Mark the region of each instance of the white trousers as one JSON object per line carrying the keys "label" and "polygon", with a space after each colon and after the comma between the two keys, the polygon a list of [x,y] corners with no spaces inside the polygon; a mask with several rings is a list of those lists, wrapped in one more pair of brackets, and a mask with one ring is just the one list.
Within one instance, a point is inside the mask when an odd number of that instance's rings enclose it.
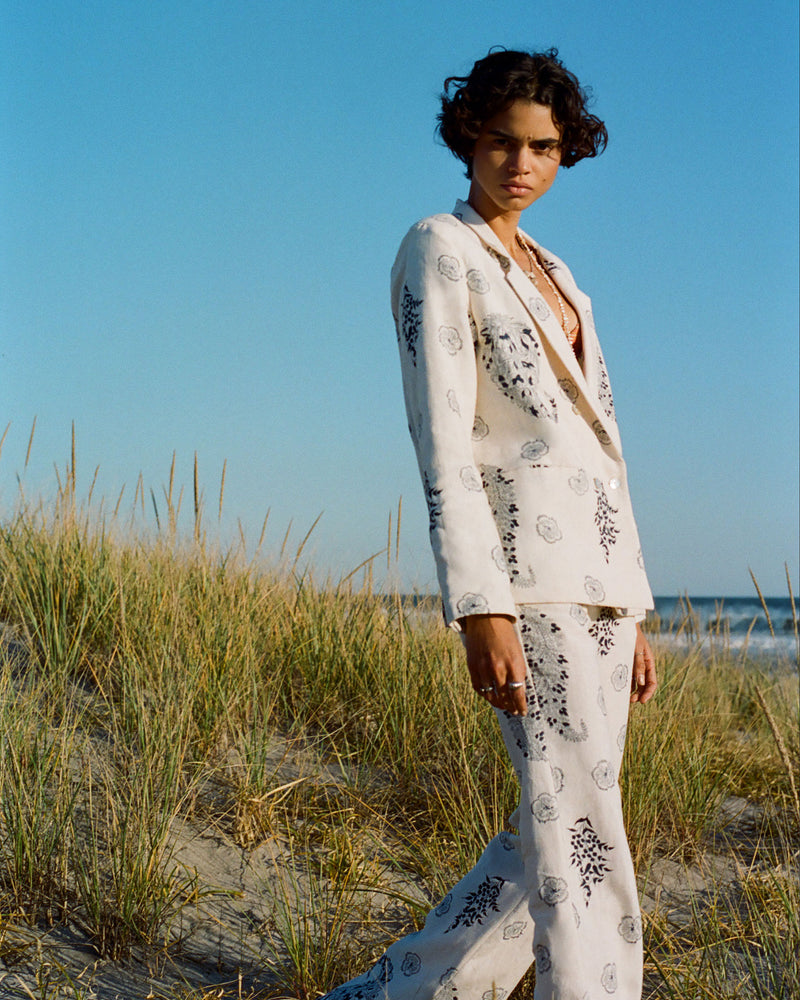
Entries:
{"label": "white trousers", "polygon": [[518,606],[518,625],[528,666],[526,681],[528,716],[518,718],[497,709],[502,734],[520,785],[520,806],[509,821],[519,833],[502,832],[491,840],[475,866],[428,915],[422,929],[395,942],[369,971],[330,992],[326,1000],[504,1000],[532,964],[536,964],[535,1000],[640,1000],[642,985],[641,921],[636,884],[623,824],[618,778],[626,732],[636,621],[609,608],[549,604]]}

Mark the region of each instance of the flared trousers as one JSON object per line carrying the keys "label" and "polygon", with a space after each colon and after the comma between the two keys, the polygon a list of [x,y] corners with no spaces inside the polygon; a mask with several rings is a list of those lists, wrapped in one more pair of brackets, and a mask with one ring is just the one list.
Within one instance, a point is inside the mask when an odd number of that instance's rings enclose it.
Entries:
{"label": "flared trousers", "polygon": [[328,993],[327,1000],[504,1000],[534,962],[536,967],[535,1000],[640,1000],[642,985],[642,931],[636,883],[623,823],[618,778],[626,734],[636,619],[605,607],[547,604],[518,606],[518,628],[527,663],[526,687],[528,715],[520,718],[496,709],[503,738],[520,785],[519,805],[509,824],[519,832],[502,831],[490,841],[474,868],[432,909],[421,929],[395,942],[370,970]]}

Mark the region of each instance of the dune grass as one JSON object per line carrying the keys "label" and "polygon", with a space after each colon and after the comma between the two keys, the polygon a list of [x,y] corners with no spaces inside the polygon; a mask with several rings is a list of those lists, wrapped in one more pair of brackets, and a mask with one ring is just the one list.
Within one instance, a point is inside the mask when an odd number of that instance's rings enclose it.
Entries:
{"label": "dune grass", "polygon": [[[418,925],[428,908],[462,875],[514,808],[514,782],[491,711],[472,696],[457,639],[442,628],[435,610],[413,609],[400,597],[372,593],[366,568],[363,585],[318,586],[285,557],[270,568],[238,546],[221,552],[206,544],[195,482],[194,531],[181,538],[170,490],[155,532],[136,531],[120,517],[78,503],[69,470],[56,500],[47,506],[19,502],[0,525],[0,620],[5,626],[0,682],[0,960],[11,955],[2,929],[12,921],[43,925],[67,921],[85,931],[100,955],[115,959],[166,952],[180,944],[180,913],[209,890],[176,861],[173,832],[178,821],[215,824],[245,849],[278,837],[291,846],[265,890],[269,915],[263,929],[276,996],[313,998],[362,969],[394,935]],[[633,855],[643,883],[656,859],[671,858],[688,868],[706,853],[724,797],[740,796],[765,807],[755,849],[728,848],[737,878],[700,895],[679,923],[657,908],[646,919],[648,995],[678,998],[779,997],[800,980],[797,871],[797,678],[793,664],[749,666],[721,643],[711,657],[665,645],[658,648],[661,688],[654,705],[633,711],[624,766],[623,796]],[[271,734],[319,753],[339,775],[336,781],[286,781],[265,751]],[[532,996],[530,977],[519,986],[517,996]]]}

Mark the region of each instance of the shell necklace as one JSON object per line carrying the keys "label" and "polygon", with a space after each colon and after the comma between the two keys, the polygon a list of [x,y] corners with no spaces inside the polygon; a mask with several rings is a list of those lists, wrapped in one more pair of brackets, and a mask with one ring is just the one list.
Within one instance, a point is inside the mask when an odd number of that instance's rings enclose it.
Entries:
{"label": "shell necklace", "polygon": [[540,260],[537,251],[526,242],[517,231],[515,235],[516,242],[525,254],[528,260],[530,270],[522,270],[538,289],[538,275],[542,275],[556,299],[561,313],[561,327],[570,345],[574,347],[577,340],[581,322],[577,321],[573,328],[569,330],[565,301],[555,283],[550,277],[546,269]]}

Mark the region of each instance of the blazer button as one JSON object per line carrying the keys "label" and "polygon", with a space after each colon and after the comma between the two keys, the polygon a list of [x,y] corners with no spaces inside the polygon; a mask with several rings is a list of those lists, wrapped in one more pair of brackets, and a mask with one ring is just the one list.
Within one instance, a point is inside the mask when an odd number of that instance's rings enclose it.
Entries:
{"label": "blazer button", "polygon": [[620,484],[620,480],[616,477],[614,477],[609,480],[609,488],[613,490],[619,489]]}

